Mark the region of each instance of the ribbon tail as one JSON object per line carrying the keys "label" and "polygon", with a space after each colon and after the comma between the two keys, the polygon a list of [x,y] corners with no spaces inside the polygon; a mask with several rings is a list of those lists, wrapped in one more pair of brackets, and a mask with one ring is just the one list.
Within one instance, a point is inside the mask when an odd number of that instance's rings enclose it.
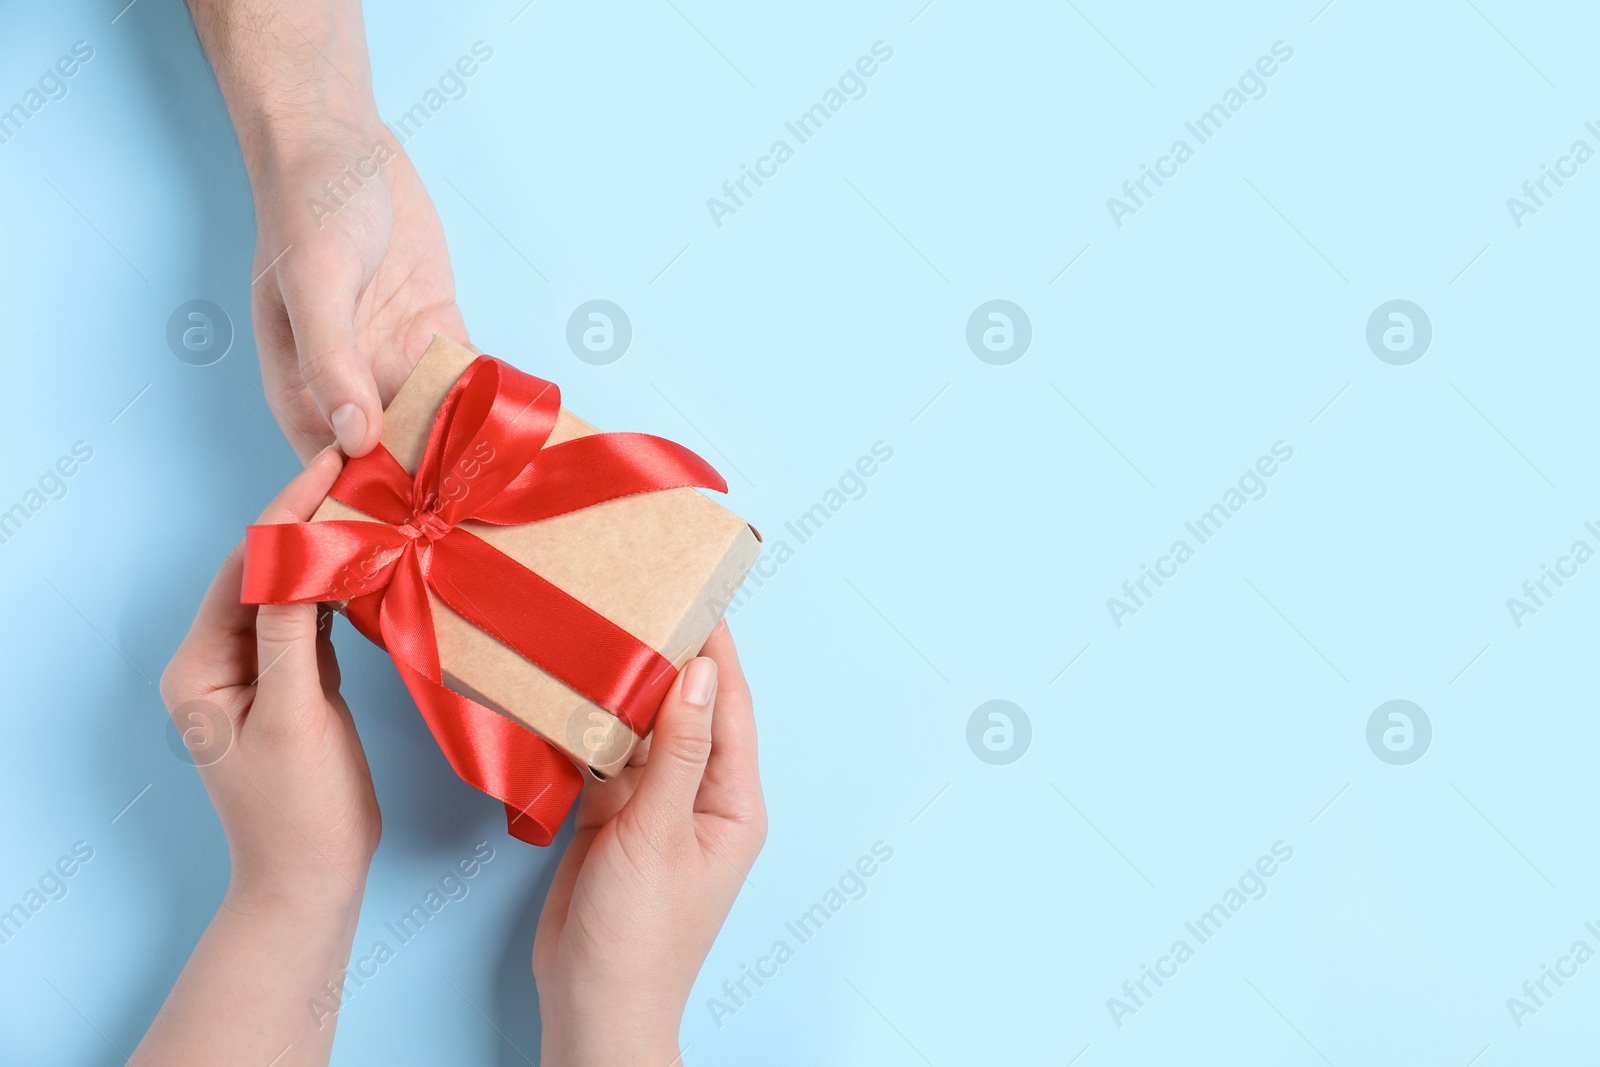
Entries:
{"label": "ribbon tail", "polygon": [[416,552],[407,554],[396,568],[382,597],[378,612],[380,628],[385,649],[398,661],[436,683],[442,681],[431,605],[429,601],[423,563]]}
{"label": "ribbon tail", "polygon": [[550,844],[582,789],[583,775],[565,756],[527,729],[430,680],[402,662],[396,661],[400,674],[435,739],[455,773],[471,786],[504,802],[510,835],[538,847]]}
{"label": "ribbon tail", "polygon": [[558,813],[531,814],[508,802],[504,805],[506,814],[508,835],[525,843],[538,847],[547,847],[552,841],[573,802],[569,799]]}
{"label": "ribbon tail", "polygon": [[374,613],[371,597],[350,604],[367,624],[375,613],[384,646],[394,660],[433,737],[455,772],[471,786],[502,801],[507,806],[508,832],[522,841],[542,846],[550,843],[581,790],[583,778],[578,769],[560,752],[526,728],[446,688],[442,682],[422,562],[412,552],[398,568]]}

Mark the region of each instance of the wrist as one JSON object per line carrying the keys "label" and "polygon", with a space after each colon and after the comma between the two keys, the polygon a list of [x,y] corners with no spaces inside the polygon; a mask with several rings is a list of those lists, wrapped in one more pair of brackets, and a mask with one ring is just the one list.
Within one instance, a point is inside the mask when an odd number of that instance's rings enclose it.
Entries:
{"label": "wrist", "polygon": [[545,1020],[541,1043],[540,1064],[544,1067],[682,1067],[682,1055],[675,1038],[623,1032],[618,1029],[618,1020],[612,1019],[610,1032],[597,1028],[581,1033],[573,1033],[565,1027],[554,1028]]}
{"label": "wrist", "polygon": [[326,874],[287,876],[280,873],[264,877],[255,876],[236,865],[224,898],[223,907],[234,913],[264,917],[289,916],[327,928],[340,928],[347,924],[353,927],[363,898],[366,873],[365,868],[355,872],[340,872],[329,869]]}
{"label": "wrist", "polygon": [[324,141],[328,130],[381,128],[373,95],[360,0],[189,0],[197,32],[213,67],[252,179],[272,166],[274,160],[293,156],[303,143]]}
{"label": "wrist", "polygon": [[647,1004],[625,999],[626,1008],[620,1006],[613,989],[598,997],[586,997],[569,985],[548,986],[540,982],[539,997],[542,1033],[540,1063],[546,1067],[682,1067],[677,1040],[681,1014],[654,1010]]}
{"label": "wrist", "polygon": [[399,152],[399,145],[373,108],[363,113],[304,115],[255,122],[255,132],[247,138],[240,125],[241,149],[252,188],[259,196],[262,190],[290,182],[312,180],[326,170],[325,180],[338,178],[342,168],[359,169],[369,177],[376,177],[385,169],[378,165]]}

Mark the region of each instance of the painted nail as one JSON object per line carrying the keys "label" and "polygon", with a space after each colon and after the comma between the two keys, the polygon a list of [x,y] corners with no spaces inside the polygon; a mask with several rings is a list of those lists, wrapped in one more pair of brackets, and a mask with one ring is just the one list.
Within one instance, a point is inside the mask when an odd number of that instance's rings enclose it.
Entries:
{"label": "painted nail", "polygon": [[347,403],[334,410],[329,418],[340,448],[347,454],[351,453],[363,443],[367,430],[367,418],[361,408],[352,403]]}
{"label": "painted nail", "polygon": [[714,661],[704,656],[691,661],[685,668],[682,696],[685,701],[692,705],[703,707],[709,704],[715,691],[717,680],[717,667]]}

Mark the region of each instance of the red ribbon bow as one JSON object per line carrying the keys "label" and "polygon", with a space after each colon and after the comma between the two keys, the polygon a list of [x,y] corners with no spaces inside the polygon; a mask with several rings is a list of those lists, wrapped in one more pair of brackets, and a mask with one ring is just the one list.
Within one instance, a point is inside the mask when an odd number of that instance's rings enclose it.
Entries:
{"label": "red ribbon bow", "polygon": [[728,488],[710,464],[680,445],[646,434],[604,432],[545,447],[561,407],[558,387],[484,355],[475,360],[454,384],[443,403],[414,478],[382,444],[366,456],[348,461],[329,496],[379,521],[333,521],[251,526],[247,531],[242,602],[254,604],[348,600],[347,615],[359,631],[388,651],[447,759],[464,781],[506,803],[509,833],[532,844],[548,845],[581,789],[582,774],[568,757],[526,728],[443,687],[429,591],[456,613],[644,735],[676,673],[672,664],[642,641],[462,527],[462,521],[519,526],[633,494],[678,487]]}

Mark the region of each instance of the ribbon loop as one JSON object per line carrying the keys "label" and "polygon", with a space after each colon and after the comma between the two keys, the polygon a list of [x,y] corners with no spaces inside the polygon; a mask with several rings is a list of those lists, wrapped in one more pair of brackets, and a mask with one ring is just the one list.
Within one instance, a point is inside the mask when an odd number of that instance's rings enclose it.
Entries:
{"label": "ribbon loop", "polygon": [[616,624],[458,525],[467,520],[499,525],[527,524],[633,494],[687,486],[726,491],[726,483],[702,458],[671,442],[642,434],[594,434],[545,448],[561,409],[558,387],[484,355],[475,360],[452,386],[441,407],[414,476],[383,446],[347,463],[329,495],[375,521],[339,520],[248,528],[242,601],[255,604],[347,600],[347,615],[360,632],[388,651],[452,768],[471,785],[506,802],[509,833],[532,844],[548,844],[580,790],[583,776],[568,756],[523,726],[444,687],[433,622],[432,597],[642,735],[676,673],[670,662]]}

